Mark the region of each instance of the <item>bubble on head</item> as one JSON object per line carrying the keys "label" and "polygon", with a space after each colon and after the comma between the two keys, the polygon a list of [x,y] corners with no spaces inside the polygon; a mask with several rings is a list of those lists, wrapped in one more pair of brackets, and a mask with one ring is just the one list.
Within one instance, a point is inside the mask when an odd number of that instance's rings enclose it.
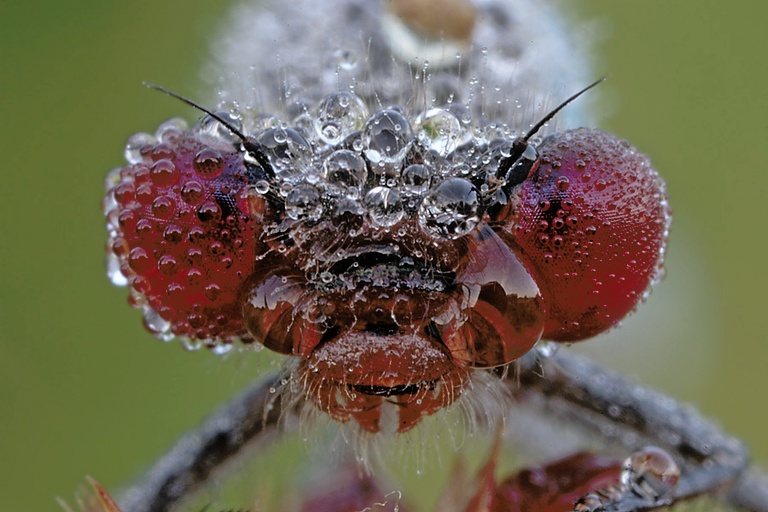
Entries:
{"label": "bubble on head", "polygon": [[373,114],[366,122],[363,128],[364,155],[371,162],[373,172],[380,174],[391,174],[400,170],[412,138],[412,134],[410,124],[404,115],[393,109],[386,109]]}
{"label": "bubble on head", "polygon": [[364,201],[372,222],[377,226],[384,227],[390,227],[398,223],[403,217],[404,213],[401,200],[399,194],[394,190],[387,187],[380,186],[372,188],[365,196]]}
{"label": "bubble on head", "polygon": [[177,142],[183,132],[188,129],[188,125],[185,119],[178,117],[174,117],[160,124],[155,132],[155,136],[160,142],[173,143]]}
{"label": "bubble on head", "polygon": [[[200,121],[198,129],[201,132],[229,142],[235,143],[239,141],[239,136],[218,120],[210,116],[206,116]],[[242,133],[242,126],[240,117],[230,112],[224,111],[220,111],[215,114],[223,119],[231,126]]]}
{"label": "bubble on head", "polygon": [[295,220],[317,220],[322,216],[323,210],[320,194],[315,186],[305,183],[300,183],[291,189],[288,193],[285,199],[285,210],[288,217]]}
{"label": "bubble on head", "polygon": [[275,127],[265,131],[256,139],[265,152],[276,175],[282,180],[293,183],[302,176],[304,170],[311,160],[311,147],[308,141],[297,131],[291,128]]}
{"label": "bubble on head", "polygon": [[339,150],[332,153],[323,161],[324,177],[329,185],[343,187],[359,187],[365,182],[367,175],[367,170],[365,162],[358,153],[348,150]]}
{"label": "bubble on head", "polygon": [[364,102],[356,95],[344,92],[328,95],[318,106],[312,121],[315,134],[319,140],[326,144],[333,146],[338,145],[353,133],[361,129],[368,116],[368,111]]}
{"label": "bubble on head", "polygon": [[429,189],[430,179],[430,171],[426,166],[419,164],[412,164],[403,170],[401,178],[401,184],[404,191],[410,194],[419,195],[423,195]]}
{"label": "bubble on head", "polygon": [[459,120],[450,112],[446,110],[438,108],[434,108],[422,113],[416,118],[415,125],[417,139],[421,145],[428,149],[436,152],[442,156],[448,155],[456,149],[461,138],[462,130]]}
{"label": "bubble on head", "polygon": [[436,236],[446,238],[457,238],[471,231],[479,221],[478,213],[480,208],[478,191],[472,183],[462,178],[449,178],[429,193],[423,200],[419,210],[419,222],[424,229]]}

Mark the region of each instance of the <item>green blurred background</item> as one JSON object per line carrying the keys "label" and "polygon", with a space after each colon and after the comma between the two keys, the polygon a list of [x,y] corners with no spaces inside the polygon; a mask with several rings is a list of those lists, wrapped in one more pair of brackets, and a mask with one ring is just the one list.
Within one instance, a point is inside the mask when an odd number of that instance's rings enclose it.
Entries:
{"label": "green blurred background", "polygon": [[[0,139],[3,148],[0,213],[0,508],[5,511],[58,510],[54,495],[69,499],[88,473],[114,489],[137,474],[180,435],[248,382],[255,372],[252,354],[222,360],[207,352],[189,353],[156,341],[142,329],[139,314],[126,306],[126,291],[110,286],[103,271],[104,224],[99,207],[106,170],[121,165],[124,139],[135,131],[151,131],[168,116],[195,114],[179,103],[140,86],[145,79],[200,98],[210,97],[201,89],[198,72],[206,57],[211,34],[221,23],[222,3],[199,0],[102,2],[75,0],[0,3],[0,49],[4,71],[0,75]],[[589,351],[658,388],[695,405],[750,445],[756,460],[768,465],[768,378],[766,237],[768,178],[764,152],[768,146],[767,2],[681,2],[596,0],[569,5],[575,21],[596,46],[595,74],[611,74],[602,92],[601,127],[624,136],[649,155],[667,180],[675,215],[667,279],[625,328],[589,344]]]}

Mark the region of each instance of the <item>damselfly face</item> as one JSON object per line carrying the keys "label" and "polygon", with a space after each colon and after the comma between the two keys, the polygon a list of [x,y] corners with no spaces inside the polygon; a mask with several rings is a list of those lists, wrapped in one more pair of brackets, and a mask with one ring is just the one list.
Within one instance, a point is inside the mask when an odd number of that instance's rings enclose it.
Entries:
{"label": "damselfly face", "polygon": [[496,126],[483,129],[461,103],[451,103],[413,114],[400,105],[377,110],[353,93],[339,92],[306,107],[293,123],[259,123],[238,113],[211,114],[191,129],[173,121],[162,125],[154,136],[139,134],[130,139],[126,152],[129,165],[111,175],[107,207],[113,280],[127,279],[148,328],[161,338],[180,337],[188,345],[205,344],[221,352],[239,340],[300,358],[293,378],[312,402],[341,422],[354,418],[365,431],[380,431],[384,406],[395,405],[397,431],[410,430],[422,417],[450,404],[460,397],[475,369],[508,365],[529,351],[538,340],[577,341],[607,330],[632,310],[659,273],[669,220],[663,184],[645,156],[612,135],[586,129],[553,134],[531,143],[538,127],[524,135]]}
{"label": "damselfly face", "polygon": [[[585,447],[598,434],[609,457],[578,454],[497,481],[494,474],[498,445],[474,485],[450,485],[439,511],[522,510],[654,510],[732,485],[727,501],[760,511],[765,485],[745,468],[747,457],[743,447],[690,409],[577,358],[532,348],[541,340],[571,343],[605,332],[627,315],[661,276],[670,216],[663,183],[644,155],[616,136],[588,128],[554,129],[551,120],[569,127],[589,125],[576,93],[552,110],[551,105],[587,82],[556,19],[540,2],[482,0],[453,2],[454,10],[435,2],[344,0],[335,3],[300,0],[238,10],[218,47],[219,102],[211,111],[171,92],[207,115],[191,127],[176,119],[128,139],[125,167],[109,174],[105,204],[109,233],[109,273],[114,283],[129,285],[132,304],[143,310],[146,327],[162,340],[178,339],[188,348],[207,347],[220,354],[238,346],[263,347],[290,358],[284,375],[265,377],[173,448],[121,502],[126,510],[167,510],[190,493],[249,442],[275,434],[296,412],[317,411],[371,433],[408,431],[428,416],[456,404],[461,411],[480,403],[488,417],[525,421],[526,413],[548,426],[559,419],[581,439],[534,430],[537,446],[563,441],[547,453],[554,458]],[[336,512],[347,497],[378,500],[373,471],[362,479],[330,474],[340,494],[321,489],[317,498]],[[521,408],[508,416],[502,399],[513,399]],[[309,492],[309,510],[318,507]]]}
{"label": "damselfly face", "polygon": [[[549,115],[528,131],[516,112],[481,102],[486,85],[461,73],[461,58],[439,62],[440,71],[432,72],[428,63],[378,62],[387,45],[394,56],[403,50],[389,25],[400,22],[407,30],[425,30],[399,7],[383,16],[383,41],[371,40],[365,62],[373,84],[361,84],[350,51],[342,54],[336,78],[351,72],[350,85],[324,95],[305,70],[283,83],[286,97],[269,112],[254,105],[226,104],[227,110],[210,114],[190,129],[177,120],[162,124],[154,135],[134,134],[125,149],[129,165],[109,175],[106,208],[110,233],[110,273],[114,282],[130,284],[133,303],[144,311],[145,326],[163,340],[178,337],[187,347],[206,346],[226,352],[237,340],[300,358],[292,377],[309,400],[343,423],[353,418],[365,431],[409,430],[423,417],[455,402],[470,384],[474,370],[508,365],[529,351],[538,340],[577,341],[607,330],[633,309],[660,272],[669,219],[663,184],[645,157],[615,136],[587,129],[538,136]],[[384,69],[404,78],[406,69],[413,75],[403,84],[379,76]],[[357,11],[341,10],[340,15],[374,23]],[[487,79],[498,75],[485,64],[476,71]],[[458,17],[473,27],[474,11]],[[455,44],[467,44],[458,34]]]}

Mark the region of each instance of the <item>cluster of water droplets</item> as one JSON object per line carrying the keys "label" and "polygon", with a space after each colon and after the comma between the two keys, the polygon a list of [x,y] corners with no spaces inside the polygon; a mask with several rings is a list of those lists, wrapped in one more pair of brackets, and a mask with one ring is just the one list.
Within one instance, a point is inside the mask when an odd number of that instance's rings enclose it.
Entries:
{"label": "cluster of water droplets", "polygon": [[[325,97],[315,105],[300,105],[288,123],[263,114],[254,120],[235,112],[229,116],[234,126],[256,139],[269,160],[272,176],[254,183],[253,189],[257,194],[279,196],[284,204],[286,217],[295,221],[311,222],[363,218],[376,229],[390,229],[407,218],[415,218],[425,232],[436,238],[457,238],[471,231],[480,220],[485,205],[502,184],[494,175],[502,152],[490,147],[483,134],[475,132],[467,109],[459,104],[427,109],[412,116],[397,107],[381,108],[374,111],[359,97],[349,92],[338,92]],[[208,119],[201,121],[200,128],[213,135],[231,139],[233,134],[224,133]]]}
{"label": "cluster of water droplets", "polygon": [[573,512],[604,512],[607,505],[628,495],[642,499],[656,506],[666,505],[671,502],[680,477],[680,468],[668,452],[655,446],[647,446],[634,452],[624,461],[618,486],[596,491],[583,497],[574,505]]}

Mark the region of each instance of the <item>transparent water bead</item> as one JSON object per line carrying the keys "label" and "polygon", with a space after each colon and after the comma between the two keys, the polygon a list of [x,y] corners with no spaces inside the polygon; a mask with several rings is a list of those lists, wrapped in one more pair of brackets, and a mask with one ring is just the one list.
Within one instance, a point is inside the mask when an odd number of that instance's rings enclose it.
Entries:
{"label": "transparent water bead", "polygon": [[422,146],[436,152],[442,156],[450,155],[458,146],[463,131],[460,123],[457,117],[450,112],[439,108],[434,108],[421,113],[417,118],[415,123],[417,139]]}
{"label": "transparent water bead", "polygon": [[420,164],[412,164],[402,171],[401,184],[404,191],[411,194],[418,195],[423,195],[428,191],[430,182],[430,172],[428,168]]}
{"label": "transparent water bead", "polygon": [[335,185],[347,187],[359,187],[365,182],[367,175],[367,170],[365,162],[358,153],[348,150],[339,150],[334,152],[326,158],[323,164],[324,171],[323,176],[330,185]]}
{"label": "transparent water bead", "polygon": [[340,70],[347,71],[354,71],[357,67],[359,62],[359,58],[358,54],[354,51],[349,49],[339,49],[334,52],[334,57],[338,66]]}
{"label": "transparent water bead", "polygon": [[361,129],[368,117],[368,111],[364,102],[356,95],[344,92],[328,95],[318,106],[313,121],[313,125],[316,136],[325,143],[332,146],[338,145],[353,133]]}
{"label": "transparent water bead", "polygon": [[[230,142],[234,143],[240,140],[238,136],[231,131],[219,121],[210,116],[206,116],[199,122],[199,131]],[[242,132],[242,125],[240,117],[229,112],[224,111],[220,111],[215,113],[238,130]]]}
{"label": "transparent water bead", "polygon": [[120,259],[111,251],[107,253],[107,276],[114,286],[125,286],[129,283],[127,279],[120,269]]}
{"label": "transparent water bead", "polygon": [[144,146],[157,143],[157,139],[148,133],[140,132],[129,137],[126,143],[124,155],[129,164],[134,164],[142,162],[143,158],[141,150]]}
{"label": "transparent water bead", "polygon": [[156,337],[162,341],[169,341],[173,339],[174,335],[170,330],[171,324],[160,316],[155,310],[148,306],[143,307],[143,319],[145,327],[150,332]]}
{"label": "transparent water bead", "polygon": [[323,212],[321,200],[319,192],[313,185],[302,183],[297,185],[289,191],[285,199],[285,211],[289,218],[296,220],[304,219],[311,220],[316,220],[320,218]]}
{"label": "transparent water bead", "polygon": [[276,174],[281,178],[287,180],[294,180],[301,172],[303,167],[309,160],[310,145],[304,137],[294,129],[278,127],[269,129],[264,132],[258,137],[258,141],[265,151]]}
{"label": "transparent water bead", "polygon": [[369,190],[365,196],[364,201],[371,219],[374,224],[383,227],[390,227],[398,223],[402,218],[404,214],[402,203],[399,194],[394,190],[388,187],[378,186]]}
{"label": "transparent water bead", "polygon": [[412,137],[411,127],[407,119],[397,110],[387,109],[373,114],[366,122],[363,128],[363,134],[364,154],[372,164],[373,171],[381,174],[388,173],[401,165],[404,159]]}
{"label": "transparent water bead", "polygon": [[178,117],[174,117],[160,124],[155,133],[155,137],[160,141],[168,143],[175,143],[181,135],[182,132],[188,130],[188,125],[185,119]]}
{"label": "transparent water bead", "polygon": [[624,463],[621,475],[621,484],[628,490],[640,496],[657,501],[671,498],[680,477],[680,470],[677,464],[668,452],[658,447],[648,446],[631,454]]}
{"label": "transparent water bead", "polygon": [[479,205],[478,191],[471,182],[462,178],[451,178],[444,181],[424,198],[419,210],[419,219],[421,226],[436,236],[447,238],[457,238],[471,231],[479,221],[478,213]]}

